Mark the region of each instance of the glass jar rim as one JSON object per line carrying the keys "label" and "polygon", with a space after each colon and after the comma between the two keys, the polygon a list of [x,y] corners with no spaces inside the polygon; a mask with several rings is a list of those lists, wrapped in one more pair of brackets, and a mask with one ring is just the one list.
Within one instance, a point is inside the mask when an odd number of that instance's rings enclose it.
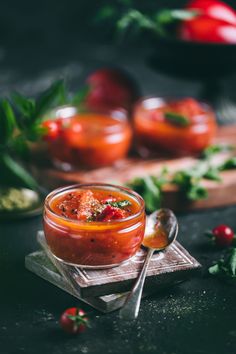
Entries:
{"label": "glass jar rim", "polygon": [[141,98],[137,101],[135,105],[135,109],[139,108],[138,107],[142,106],[149,101],[158,102],[159,100],[159,106],[157,107],[155,103],[150,108],[148,107],[143,107],[147,110],[152,109],[159,108],[165,105],[174,101],[178,101],[183,100],[188,98],[192,98],[197,101],[200,105],[202,105],[207,112],[213,112],[213,110],[211,106],[207,102],[200,100],[197,99],[193,97],[187,96],[162,96],[148,95],[150,96],[145,96]]}
{"label": "glass jar rim", "polygon": [[[142,197],[136,192],[128,188],[121,186],[113,184],[101,183],[83,183],[81,184],[76,184],[57,188],[48,194],[45,199],[44,208],[45,210],[55,217],[68,223],[79,225],[111,225],[118,224],[136,219],[138,217],[144,212],[145,208],[145,203]],[[76,220],[67,218],[60,215],[53,211],[49,203],[57,196],[71,190],[82,189],[88,189],[93,187],[99,189],[105,189],[117,191],[120,191],[128,195],[133,198],[138,202],[140,206],[140,210],[136,213],[129,216],[125,218],[107,221],[108,222],[101,222],[95,221],[89,222]]]}
{"label": "glass jar rim", "polygon": [[120,123],[129,123],[128,116],[128,111],[122,107],[102,109],[96,109],[82,108],[78,106],[71,104],[67,105],[64,105],[56,107],[50,110],[47,115],[47,119],[51,117],[51,118],[56,119],[68,119],[80,114],[83,115],[91,114],[98,115],[103,115],[112,118],[116,123],[110,126],[106,126],[102,127],[103,132],[111,133],[115,132],[120,129],[122,125]]}

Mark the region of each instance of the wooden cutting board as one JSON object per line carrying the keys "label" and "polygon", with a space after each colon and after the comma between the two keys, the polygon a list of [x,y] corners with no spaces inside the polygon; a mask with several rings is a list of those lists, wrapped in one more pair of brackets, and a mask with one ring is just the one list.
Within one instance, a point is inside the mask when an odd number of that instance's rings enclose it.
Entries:
{"label": "wooden cutting board", "polygon": [[[118,184],[122,184],[136,177],[142,177],[146,175],[158,175],[164,166],[167,166],[170,172],[185,168],[190,168],[196,163],[196,159],[189,157],[183,157],[185,158],[145,160],[141,158],[128,158],[119,162],[115,166],[86,171],[81,170],[70,172],[65,172],[57,170],[51,167],[47,167],[35,165],[32,166],[32,171],[40,183],[49,189],[53,189],[62,185],[78,183],[101,182]],[[175,186],[169,185],[165,187],[164,193],[163,206],[167,206],[176,211],[210,208],[231,205],[236,203],[236,170],[222,172],[222,182],[209,181],[205,180],[203,184],[208,190],[208,198],[195,202],[184,201]],[[222,143],[236,146],[236,125],[230,126],[220,127],[214,143]],[[215,163],[217,164],[225,159],[225,155],[221,155],[216,158]]]}

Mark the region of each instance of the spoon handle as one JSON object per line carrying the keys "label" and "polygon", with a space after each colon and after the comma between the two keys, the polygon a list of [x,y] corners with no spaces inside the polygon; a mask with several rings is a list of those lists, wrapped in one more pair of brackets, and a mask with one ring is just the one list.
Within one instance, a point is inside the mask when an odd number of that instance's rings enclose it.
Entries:
{"label": "spoon handle", "polygon": [[149,262],[152,257],[154,251],[153,249],[149,249],[144,263],[141,271],[133,288],[129,294],[126,300],[124,305],[121,309],[119,313],[120,318],[128,320],[132,320],[137,318],[138,316],[140,305],[142,293],[143,288],[147,270],[148,268]]}

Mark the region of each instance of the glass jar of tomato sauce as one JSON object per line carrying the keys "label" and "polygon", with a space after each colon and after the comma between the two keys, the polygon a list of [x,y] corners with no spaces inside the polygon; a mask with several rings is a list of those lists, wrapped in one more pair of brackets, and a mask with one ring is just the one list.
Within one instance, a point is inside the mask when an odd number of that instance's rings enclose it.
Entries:
{"label": "glass jar of tomato sauce", "polygon": [[199,102],[192,98],[186,98],[178,100],[169,100],[158,97],[149,97],[138,102],[134,111],[134,125],[137,148],[139,152],[142,156],[146,156],[153,155],[165,152],[176,155],[197,154],[210,145],[215,135],[217,127],[215,115],[211,108],[205,103]]}
{"label": "glass jar of tomato sauce", "polygon": [[[131,143],[132,131],[128,120],[126,111],[122,109],[115,109],[117,110],[95,112],[81,111],[77,108],[72,106],[64,106],[51,113],[55,133],[50,136],[50,132],[47,140],[49,152],[55,165],[61,169],[68,170],[75,168],[97,168],[114,164],[117,161],[124,158],[127,154]],[[45,127],[50,126],[50,119],[43,122]]]}
{"label": "glass jar of tomato sauce", "polygon": [[105,184],[82,184],[57,189],[50,193],[45,200],[44,217],[44,230],[47,243],[51,251],[56,258],[66,263],[86,268],[104,268],[116,266],[134,256],[140,247],[144,236],[145,224],[145,208],[143,199],[135,192],[129,189],[113,185]]}

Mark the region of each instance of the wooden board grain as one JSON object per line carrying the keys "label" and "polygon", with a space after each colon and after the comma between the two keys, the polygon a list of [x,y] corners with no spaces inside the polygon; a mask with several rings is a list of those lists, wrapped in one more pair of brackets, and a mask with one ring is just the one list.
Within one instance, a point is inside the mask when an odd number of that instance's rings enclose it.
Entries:
{"label": "wooden board grain", "polygon": [[[185,168],[190,168],[196,163],[196,159],[189,157],[169,159],[159,159],[145,160],[141,158],[128,158],[119,162],[115,165],[111,167],[102,168],[88,171],[82,170],[67,172],[60,171],[53,168],[40,166],[40,169],[37,165],[32,166],[32,170],[35,175],[41,184],[51,189],[67,184],[97,182],[101,182],[117,184],[122,184],[136,177],[142,177],[146,175],[158,175],[163,167],[167,166],[170,172]],[[200,209],[231,205],[236,203],[236,170],[222,172],[222,183],[204,180],[203,184],[208,190],[208,198],[195,202],[189,202],[183,199],[174,185],[168,185],[164,190],[164,195],[163,206],[167,206],[176,211]],[[222,143],[236,146],[236,125],[232,126],[227,126],[219,128],[218,133],[215,139],[214,143]],[[224,154],[217,157],[216,165],[225,159]]]}

